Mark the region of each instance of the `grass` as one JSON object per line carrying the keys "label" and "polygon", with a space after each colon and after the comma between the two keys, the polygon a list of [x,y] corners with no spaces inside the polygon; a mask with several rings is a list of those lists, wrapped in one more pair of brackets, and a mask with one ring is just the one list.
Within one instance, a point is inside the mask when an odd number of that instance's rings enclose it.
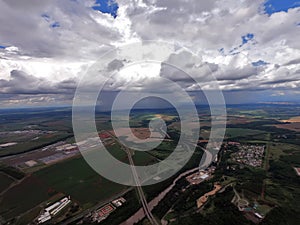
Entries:
{"label": "grass", "polygon": [[85,208],[95,204],[100,201],[107,199],[123,190],[127,187],[112,182],[104,178],[103,178],[90,168],[90,166],[85,162],[83,158],[74,158],[74,159],[61,163],[52,166],[39,171],[35,173],[35,177],[36,176],[49,186],[58,191],[70,196],[82,204],[83,208]]}
{"label": "grass", "polygon": [[273,208],[267,205],[259,205],[256,210],[256,212],[260,213],[262,215],[267,215],[267,213]]}
{"label": "grass", "polygon": [[293,152],[297,151],[299,150],[299,146],[291,144],[283,143],[273,143],[271,144],[270,145],[270,158],[274,160],[278,160],[282,155],[293,154]]}
{"label": "grass", "polygon": [[4,194],[1,200],[0,205],[0,212],[1,216],[7,219],[13,218],[20,215],[25,212],[33,208],[44,201],[48,199],[49,197],[48,187],[41,182],[41,181],[32,175],[24,180],[18,185],[17,185]]}
{"label": "grass", "polygon": [[31,223],[39,214],[42,209],[41,207],[36,207],[32,209],[25,214],[20,217],[16,223],[16,225],[26,225]]}
{"label": "grass", "polygon": [[266,132],[258,130],[249,129],[241,128],[227,128],[226,131],[226,135],[229,139],[230,138],[242,137],[255,135],[262,134],[266,133]]}
{"label": "grass", "polygon": [[251,110],[241,110],[240,109],[239,114],[244,115],[246,115],[257,118],[262,118],[268,116],[268,114],[265,110],[261,109],[255,109]]}
{"label": "grass", "polygon": [[15,180],[5,174],[1,172],[0,173],[0,192],[4,191],[7,187],[8,188],[14,181]]}
{"label": "grass", "polygon": [[71,134],[62,132],[57,132],[57,133],[45,135],[36,140],[32,140],[21,142],[13,146],[4,148],[0,152],[0,157],[2,156],[6,156],[15,154],[27,152],[39,148],[64,140],[72,136]]}
{"label": "grass", "polygon": [[23,178],[25,176],[24,173],[17,169],[13,167],[5,165],[0,163],[0,173],[1,173],[5,174],[14,179],[19,180]]}
{"label": "grass", "polygon": [[159,161],[154,157],[146,152],[136,151],[135,150],[133,157],[133,158],[135,165],[139,166],[143,166],[156,163]]}
{"label": "grass", "polygon": [[105,146],[105,147],[113,157],[120,161],[125,162],[123,163],[128,163],[127,155],[125,151],[121,149],[121,146],[119,144],[115,143],[114,144]]}
{"label": "grass", "polygon": [[177,214],[173,212],[169,212],[165,217],[164,219],[166,220],[170,220],[177,217],[178,215]]}
{"label": "grass", "polygon": [[233,177],[227,176],[223,176],[224,179],[221,179],[221,184],[223,187],[237,180]]}
{"label": "grass", "polygon": [[158,147],[153,150],[147,152],[151,155],[158,159],[163,160],[169,156],[173,151],[176,147],[175,142],[163,141]]}

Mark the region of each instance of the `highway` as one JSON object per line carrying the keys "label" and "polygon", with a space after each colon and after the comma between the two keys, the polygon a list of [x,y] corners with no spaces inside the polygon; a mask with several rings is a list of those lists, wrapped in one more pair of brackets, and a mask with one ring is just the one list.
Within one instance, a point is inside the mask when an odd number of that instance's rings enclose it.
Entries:
{"label": "highway", "polygon": [[123,147],[126,149],[124,149],[127,153],[130,165],[131,165],[131,167],[133,175],[136,185],[141,202],[145,213],[151,224],[159,225],[158,224],[156,220],[151,212],[151,210],[148,205],[146,198],[142,189],[142,188],[139,177],[135,168],[133,159],[132,158],[130,151],[127,147]]}
{"label": "highway", "polygon": [[[152,200],[151,203],[152,203],[150,208],[146,198],[146,197],[143,191],[139,176],[135,168],[134,163],[130,149],[123,145],[115,136],[110,133],[106,131],[103,131],[108,134],[117,142],[122,146],[122,148],[126,153],[128,157],[129,163],[130,164],[134,180],[136,184],[136,188],[138,192],[142,204],[142,208],[144,212],[144,215],[149,219],[150,223],[154,225],[158,225],[159,224],[151,212],[155,205],[158,204],[157,199]],[[204,155],[202,157],[201,162],[198,168],[195,168],[190,171],[187,171],[179,176],[181,178],[183,176],[187,174],[187,172],[195,171],[197,169],[204,169],[208,167],[212,161],[213,157],[213,155],[207,150],[201,147],[201,148],[204,152]],[[69,224],[81,218],[91,212],[97,209],[107,202],[108,201],[104,202],[100,202],[95,206],[62,223],[63,225]],[[185,143],[185,147],[189,150],[191,149],[189,144]],[[125,191],[125,192],[119,194],[118,196],[121,196],[125,194],[127,192],[133,188],[129,188],[131,189]],[[132,224],[127,222],[131,221],[129,220],[126,221],[121,224],[123,225]],[[117,196],[115,196],[110,200],[112,200],[117,197]],[[175,179],[176,182],[180,178]],[[172,187],[169,187],[168,192]],[[155,204],[153,203],[155,202],[157,203]],[[174,184],[172,185],[175,185],[175,181]]]}
{"label": "highway", "polygon": [[203,170],[207,168],[212,163],[213,157],[212,153],[210,152],[206,149],[202,147],[200,147],[204,152],[204,153],[200,162],[199,166],[199,170]]}
{"label": "highway", "polygon": [[151,212],[151,210],[148,205],[147,201],[142,188],[138,174],[135,168],[134,162],[131,154],[130,149],[125,146],[113,135],[108,132],[105,133],[107,133],[117,142],[121,145],[123,150],[127,153],[128,158],[131,168],[134,180],[135,181],[137,190],[142,204],[145,214],[149,220],[151,224],[158,225],[159,225]]}
{"label": "highway", "polygon": [[[162,199],[168,194],[170,190],[172,190],[174,186],[175,186],[177,181],[191,173],[193,173],[199,170],[199,168],[198,167],[194,168],[184,172],[177,176],[176,180],[175,178],[171,185],[161,192],[158,196],[153,199],[148,203],[148,208],[149,206],[150,210],[153,210],[155,206],[157,206]],[[138,222],[144,218],[145,216],[145,214],[143,208],[140,208],[138,211],[125,221],[119,225],[131,225]]]}

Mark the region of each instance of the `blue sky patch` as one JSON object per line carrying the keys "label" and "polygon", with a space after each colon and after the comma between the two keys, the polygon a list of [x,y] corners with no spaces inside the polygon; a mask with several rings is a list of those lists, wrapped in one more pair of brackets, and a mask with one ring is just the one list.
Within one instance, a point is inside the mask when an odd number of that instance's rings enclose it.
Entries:
{"label": "blue sky patch", "polygon": [[115,19],[117,16],[117,12],[119,7],[116,1],[114,0],[96,0],[95,4],[96,5],[92,7],[93,9],[101,12],[104,13],[111,14]]}
{"label": "blue sky patch", "polygon": [[5,49],[7,47],[0,45],[0,49]]}
{"label": "blue sky patch", "polygon": [[50,16],[46,14],[43,14],[41,15],[43,19],[44,18],[48,23],[50,20]]}
{"label": "blue sky patch", "polygon": [[[242,47],[249,42],[250,42],[250,45],[255,45],[256,43],[256,42],[254,38],[256,36],[252,33],[247,33],[246,35],[242,36],[241,35],[242,42],[243,43],[236,47],[235,47],[230,50],[229,50],[228,54],[231,55],[235,55],[239,54]],[[225,55],[228,53],[225,53],[225,49],[223,48],[219,49],[218,48],[218,52],[223,55]],[[248,46],[248,47],[246,46],[247,48],[251,48]]]}
{"label": "blue sky patch", "polygon": [[219,52],[223,55],[225,54],[225,52],[224,48],[221,48],[220,50],[219,48]]}
{"label": "blue sky patch", "polygon": [[249,33],[244,36],[242,36],[242,43],[245,44],[249,41],[253,39],[254,38],[254,34]]}
{"label": "blue sky patch", "polygon": [[264,4],[265,12],[269,15],[273,14],[274,13],[283,11],[286,12],[291,8],[295,8],[300,7],[300,1],[298,0],[267,0]]}
{"label": "blue sky patch", "polygon": [[49,27],[52,28],[56,28],[60,27],[60,23],[56,21],[53,20],[49,15],[45,13],[46,14],[42,14],[41,16],[44,20],[50,24]]}
{"label": "blue sky patch", "polygon": [[50,25],[53,29],[54,28],[60,27],[60,26],[59,22],[55,22]]}
{"label": "blue sky patch", "polygon": [[252,62],[252,65],[256,67],[261,66],[267,65],[268,63],[262,60],[259,60],[255,62]]}

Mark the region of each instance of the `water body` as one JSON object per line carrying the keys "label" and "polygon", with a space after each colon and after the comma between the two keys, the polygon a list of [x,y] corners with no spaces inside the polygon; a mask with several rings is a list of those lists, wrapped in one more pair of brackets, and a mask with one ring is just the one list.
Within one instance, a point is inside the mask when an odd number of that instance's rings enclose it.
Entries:
{"label": "water body", "polygon": [[[172,184],[163,191],[156,197],[148,203],[148,206],[151,211],[155,208],[154,207],[158,205],[158,204],[175,185],[177,181],[183,177],[187,176],[189,174],[198,170],[199,170],[199,167],[196,167],[196,168],[186,171],[182,173],[174,180]],[[120,225],[131,225],[138,222],[144,218],[145,216],[145,214],[143,208],[140,208],[138,211],[125,221]]]}

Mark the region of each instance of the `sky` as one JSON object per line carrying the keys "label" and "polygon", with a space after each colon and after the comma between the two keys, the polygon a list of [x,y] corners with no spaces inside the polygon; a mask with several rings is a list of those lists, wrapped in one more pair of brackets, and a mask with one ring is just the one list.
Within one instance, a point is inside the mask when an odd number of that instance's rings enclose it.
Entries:
{"label": "sky", "polygon": [[[187,70],[199,77],[210,76],[201,71],[202,65],[209,65],[212,75],[216,78],[228,104],[270,102],[300,102],[300,1],[282,0],[130,0],[0,0],[0,107],[21,107],[70,105],[79,81],[89,68],[104,54],[114,48],[131,43],[148,40],[164,41],[187,47],[200,57],[196,60],[188,59],[183,55],[171,55],[165,60],[176,64],[180,64]],[[111,84],[106,91],[113,94],[124,89],[134,90],[138,88],[153,89],[157,88],[166,89],[165,85],[155,81],[161,77],[172,76],[186,91],[197,92],[189,79],[182,79],[180,74],[164,69],[162,65],[158,68],[147,68],[148,73],[126,70],[126,58],[123,62],[115,62],[117,74],[110,79]],[[207,81],[206,89],[211,91],[215,87]]]}

